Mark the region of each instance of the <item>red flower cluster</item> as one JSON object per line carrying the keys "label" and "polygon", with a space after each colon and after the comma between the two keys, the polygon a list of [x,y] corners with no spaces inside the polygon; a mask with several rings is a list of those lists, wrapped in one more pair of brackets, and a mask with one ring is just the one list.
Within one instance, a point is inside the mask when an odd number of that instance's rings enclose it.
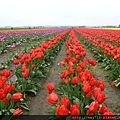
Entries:
{"label": "red flower cluster", "polygon": [[[14,84],[10,85],[10,84],[5,82],[7,82],[7,77],[9,77],[12,73],[12,72],[6,69],[5,69],[1,72],[0,83],[0,100],[3,100],[4,104],[9,104],[10,100],[10,99],[8,95],[10,93],[14,90],[15,90],[15,85]],[[17,94],[13,94],[12,96],[12,100],[17,102],[18,101],[23,97],[21,93],[18,93],[21,94],[21,97],[18,98],[19,95],[16,93]]]}
{"label": "red flower cluster", "polygon": [[[97,80],[97,79],[93,77],[93,73],[87,69],[87,61],[93,66],[97,65],[96,64],[96,62],[94,59],[90,58],[86,59],[85,57],[86,55],[86,51],[84,47],[77,38],[74,31],[72,30],[71,30],[69,39],[66,43],[67,48],[66,53],[67,56],[64,59],[61,63],[61,67],[62,65],[64,68],[63,72],[60,74],[60,78],[63,79],[64,83],[66,83],[62,89],[62,91],[64,91],[64,87],[68,87],[69,90],[71,90],[70,93],[67,94],[66,91],[69,92],[65,89],[66,96],[62,96],[62,97],[59,101],[57,94],[53,93],[54,88],[55,89],[53,84],[48,84],[46,87],[48,91],[48,92],[51,91],[50,93],[51,93],[49,97],[47,99],[49,103],[54,104],[57,106],[56,109],[56,113],[58,116],[65,117],[68,115],[72,115],[71,116],[75,115],[79,115],[84,111],[86,115],[94,115],[99,112],[102,115],[109,115],[107,114],[113,115],[112,111],[108,110],[106,106],[102,103],[105,101],[106,97],[104,92],[103,92],[105,88],[105,85],[103,80]],[[87,104],[88,109],[86,110],[82,104],[81,101],[87,103],[85,102],[89,102]],[[82,96],[78,95],[79,96],[77,99],[77,94],[82,94],[80,95]],[[84,110],[81,111],[81,109],[84,109]],[[78,93],[76,92],[78,89]],[[79,100],[80,98],[80,102],[79,104]],[[77,103],[74,102],[77,101]],[[102,107],[99,106],[103,105],[102,106]],[[75,100],[73,99],[76,98]],[[75,95],[74,93],[75,91]]]}

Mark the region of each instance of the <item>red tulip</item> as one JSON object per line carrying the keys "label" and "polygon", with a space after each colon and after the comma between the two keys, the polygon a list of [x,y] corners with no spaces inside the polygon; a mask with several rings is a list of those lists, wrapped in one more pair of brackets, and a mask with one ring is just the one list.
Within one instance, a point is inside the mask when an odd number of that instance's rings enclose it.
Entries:
{"label": "red tulip", "polygon": [[52,92],[48,98],[47,96],[47,100],[49,104],[56,104],[58,101],[58,95],[53,92]]}
{"label": "red tulip", "polygon": [[68,55],[70,54],[70,50],[68,48],[66,51],[67,56]]}
{"label": "red tulip", "polygon": [[106,105],[102,104],[102,105],[99,110],[100,115],[101,114],[105,114],[104,113],[107,109]]}
{"label": "red tulip", "polygon": [[96,100],[92,102],[89,107],[89,111],[92,113],[95,113],[97,111],[98,107],[98,102]]}
{"label": "red tulip", "polygon": [[0,84],[0,89],[4,87],[4,83],[1,79]]}
{"label": "red tulip", "polygon": [[97,79],[96,78],[92,78],[90,81],[90,86],[93,87],[97,84]]}
{"label": "red tulip", "polygon": [[18,108],[14,110],[13,115],[17,115],[15,116],[21,115],[22,111],[20,108]]}
{"label": "red tulip", "polygon": [[102,92],[105,88],[105,85],[103,80],[99,80],[98,83],[98,85]]}
{"label": "red tulip", "polygon": [[80,115],[79,105],[77,104],[73,104],[72,106],[71,104],[70,110],[70,114],[73,115]]}
{"label": "red tulip", "polygon": [[116,82],[110,82],[111,83],[109,84],[114,86],[118,83]]}
{"label": "red tulip", "polygon": [[103,115],[113,115],[111,116],[115,115],[111,112],[113,111],[107,110],[106,110]]}
{"label": "red tulip", "polygon": [[93,94],[94,98],[98,99],[97,98],[100,93],[101,93],[101,89],[99,88],[94,88]]}
{"label": "red tulip", "polygon": [[98,53],[94,50],[93,53],[94,54]]}
{"label": "red tulip", "polygon": [[66,56],[68,57],[64,58],[67,63],[69,61],[71,57],[70,56]]}
{"label": "red tulip", "polygon": [[19,64],[19,61],[16,59],[14,59],[13,62],[16,66],[17,65]]}
{"label": "red tulip", "polygon": [[59,104],[56,109],[56,114],[62,117],[64,117],[68,115],[68,109],[63,105],[60,106]]}
{"label": "red tulip", "polygon": [[74,65],[76,63],[77,59],[73,57],[74,58],[70,58],[70,60]]}
{"label": "red tulip", "polygon": [[4,99],[6,95],[5,96],[4,90],[0,90],[0,100],[3,100]]}
{"label": "red tulip", "polygon": [[64,82],[67,84],[69,82],[68,78],[63,78]]}
{"label": "red tulip", "polygon": [[30,56],[32,60],[35,56],[35,53],[33,53],[30,55]]}
{"label": "red tulip", "polygon": [[23,57],[24,60],[28,59],[30,57],[26,54],[24,54]]}
{"label": "red tulip", "polygon": [[97,65],[96,64],[96,63],[92,58],[88,58],[88,62],[93,66]]}
{"label": "red tulip", "polygon": [[79,64],[81,68],[85,68],[86,66],[86,61],[82,61],[84,62],[80,62]]}
{"label": "red tulip", "polygon": [[65,61],[61,61],[60,64],[61,66],[65,66],[67,63]]}
{"label": "red tulip", "polygon": [[80,110],[79,109],[75,109],[69,112],[71,113],[69,114],[74,115],[80,115]]}
{"label": "red tulip", "polygon": [[92,78],[92,72],[90,72],[87,68],[84,72],[86,76],[86,79],[89,80]]}
{"label": "red tulip", "polygon": [[91,91],[87,93],[86,96],[87,98],[91,98],[92,96],[92,92]]}
{"label": "red tulip", "polygon": [[15,85],[13,84],[12,83],[10,90],[11,88],[11,91],[15,89]]}
{"label": "red tulip", "polygon": [[28,78],[30,71],[29,69],[26,69],[23,74],[24,79],[25,78]]}
{"label": "red tulip", "polygon": [[16,102],[20,100],[22,97],[23,99],[23,94],[19,92],[15,93],[12,95],[12,100]]}
{"label": "red tulip", "polygon": [[82,68],[79,66],[77,66],[76,70],[79,74],[81,72]]}
{"label": "red tulip", "polygon": [[4,69],[1,73],[2,77],[3,76],[9,77],[12,73],[12,72],[6,69]]}
{"label": "red tulip", "polygon": [[3,99],[3,100],[5,104],[8,104],[10,100],[7,96]]}
{"label": "red tulip", "polygon": [[21,51],[18,55],[18,58],[21,59],[23,55],[23,53]]}
{"label": "red tulip", "polygon": [[32,61],[31,57],[30,56],[29,58],[28,58],[25,60],[27,65],[28,64]]}
{"label": "red tulip", "polygon": [[72,78],[72,83],[73,85],[78,84],[78,77],[76,76]]}
{"label": "red tulip", "polygon": [[63,97],[61,100],[61,105],[63,105],[67,108],[69,106],[70,102],[68,97]]}
{"label": "red tulip", "polygon": [[[6,76],[1,76],[0,79],[1,82],[5,83],[7,80]],[[0,86],[1,86],[1,85],[0,84]]]}
{"label": "red tulip", "polygon": [[70,64],[68,67],[69,74],[73,74],[74,72],[74,70]]}
{"label": "red tulip", "polygon": [[22,70],[23,72],[27,69],[26,64],[22,64]]}
{"label": "red tulip", "polygon": [[77,104],[72,104],[70,107],[70,111],[72,111],[72,110],[77,108],[78,109],[79,109],[79,105]]}
{"label": "red tulip", "polygon": [[4,91],[6,95],[7,94],[11,91],[11,87],[10,84],[6,84],[4,87]]}
{"label": "red tulip", "polygon": [[105,97],[106,98],[104,93],[103,92],[99,94],[97,98],[97,100],[99,103],[103,103],[105,101]]}
{"label": "red tulip", "polygon": [[85,93],[89,93],[91,89],[90,85],[88,84],[84,84],[83,87],[83,92]]}
{"label": "red tulip", "polygon": [[22,58],[18,61],[22,64],[24,63],[24,59]]}
{"label": "red tulip", "polygon": [[86,115],[91,116],[95,113],[90,112],[88,108]]}
{"label": "red tulip", "polygon": [[49,83],[46,85],[46,89],[47,89],[49,94],[53,93],[52,92],[55,88],[55,87],[53,83]]}
{"label": "red tulip", "polygon": [[60,78],[63,79],[61,78],[66,78],[68,75],[69,74],[67,70],[64,70],[62,74],[60,74]]}
{"label": "red tulip", "polygon": [[80,72],[79,75],[80,81],[82,82],[87,80],[86,73],[84,72]]}

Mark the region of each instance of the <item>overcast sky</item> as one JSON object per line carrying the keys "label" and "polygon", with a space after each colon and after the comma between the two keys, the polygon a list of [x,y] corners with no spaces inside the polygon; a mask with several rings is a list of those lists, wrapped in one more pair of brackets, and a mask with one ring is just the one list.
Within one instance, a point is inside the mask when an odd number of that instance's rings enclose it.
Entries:
{"label": "overcast sky", "polygon": [[86,25],[90,26],[95,25],[93,26],[104,25],[117,25],[117,27],[120,23],[120,0],[0,0],[0,26],[32,26],[51,25]]}

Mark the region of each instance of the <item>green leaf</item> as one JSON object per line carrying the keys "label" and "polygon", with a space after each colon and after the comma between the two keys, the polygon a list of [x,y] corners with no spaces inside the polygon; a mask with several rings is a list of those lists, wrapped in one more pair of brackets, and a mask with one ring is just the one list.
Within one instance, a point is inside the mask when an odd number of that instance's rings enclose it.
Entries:
{"label": "green leaf", "polygon": [[105,67],[105,70],[109,70],[110,68],[109,64],[108,66]]}
{"label": "green leaf", "polygon": [[89,105],[86,105],[85,108],[89,108]]}
{"label": "green leaf", "polygon": [[75,97],[75,101],[74,99],[73,102],[78,104],[80,107],[80,99],[76,98]]}
{"label": "green leaf", "polygon": [[0,115],[2,115],[2,111],[0,111]]}
{"label": "green leaf", "polygon": [[28,111],[31,110],[29,108],[24,105],[21,105],[22,108]]}
{"label": "green leaf", "polygon": [[15,109],[10,109],[10,112],[13,113]]}
{"label": "green leaf", "polygon": [[36,91],[32,89],[33,90],[26,90],[29,92],[33,93],[35,95],[38,93]]}
{"label": "green leaf", "polygon": [[115,85],[117,88],[120,84],[120,82]]}

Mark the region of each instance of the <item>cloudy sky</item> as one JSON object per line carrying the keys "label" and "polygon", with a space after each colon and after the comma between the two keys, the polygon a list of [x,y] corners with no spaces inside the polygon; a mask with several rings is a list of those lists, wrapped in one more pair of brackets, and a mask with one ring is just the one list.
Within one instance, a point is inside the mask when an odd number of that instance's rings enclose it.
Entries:
{"label": "cloudy sky", "polygon": [[71,25],[86,25],[90,26],[107,25],[117,25],[117,27],[120,23],[120,0],[0,0],[0,26],[32,26],[51,25],[64,25],[62,26]]}

